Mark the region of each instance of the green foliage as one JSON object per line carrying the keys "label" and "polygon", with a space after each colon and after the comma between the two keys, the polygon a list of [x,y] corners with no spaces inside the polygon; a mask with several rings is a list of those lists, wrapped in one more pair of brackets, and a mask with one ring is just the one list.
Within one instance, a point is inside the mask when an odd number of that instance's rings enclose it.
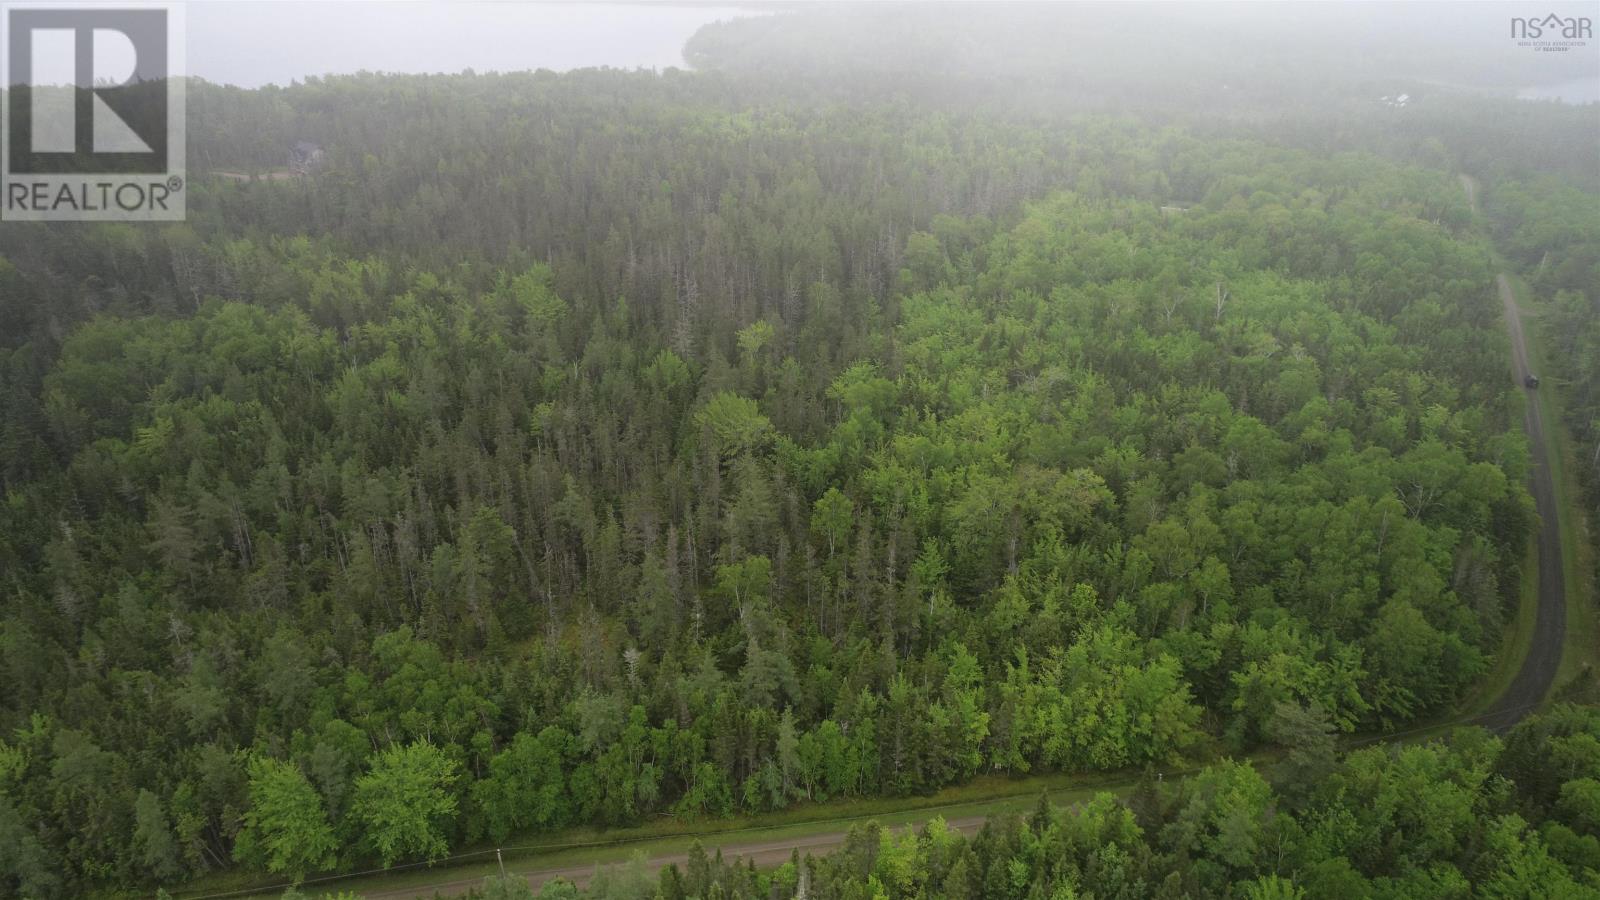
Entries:
{"label": "green foliage", "polygon": [[536,896],[526,877],[512,876],[497,876],[486,879],[481,889],[473,891],[473,896],[485,900],[533,900]]}
{"label": "green foliage", "polygon": [[508,748],[491,758],[489,776],[472,784],[472,794],[485,819],[488,834],[496,841],[502,841],[515,831],[558,828],[571,822],[572,811],[566,792],[563,766],[572,738],[556,726],[548,726],[537,734],[519,733]]}
{"label": "green foliage", "polygon": [[247,864],[263,867],[269,872],[290,874],[297,882],[308,873],[331,867],[340,844],[327,820],[322,799],[298,767],[292,763],[259,756],[249,762],[249,811],[244,814],[244,829],[240,832],[235,848],[236,857]]}
{"label": "green foliage", "polygon": [[771,429],[771,423],[760,411],[753,400],[728,392],[722,392],[715,395],[695,416],[696,424],[708,430],[723,454],[732,457],[757,449],[762,446]]}
{"label": "green foliage", "polygon": [[[1401,726],[1450,709],[1498,652],[1532,516],[1488,260],[1438,142],[1467,161],[1489,152],[1461,108],[1315,129],[1296,118],[1065,115],[977,88],[813,83],[702,71],[338,77],[263,92],[194,84],[193,158],[220,166],[274,165],[280,146],[316,133],[336,163],[314,182],[227,184],[196,168],[188,222],[159,228],[0,229],[0,893],[42,897],[146,889],[240,865],[279,874],[437,858],[464,843],[587,826],[777,810],[803,801],[927,793],[981,774],[1166,768],[1210,751],[1283,745],[1296,781],[1267,795],[1249,768],[1220,765],[1147,818],[1105,800],[1036,830],[996,825],[989,836],[859,834],[839,863],[854,895],[1093,896],[1440,893],[1559,863],[1580,884],[1594,864],[1596,734],[1584,714],[1563,709],[1493,752],[1333,756],[1333,735]],[[1540,291],[1573,383],[1573,424],[1594,436],[1592,204],[1569,183],[1517,176],[1490,200],[1499,235]],[[1572,165],[1562,111],[1526,112],[1510,166]],[[770,896],[772,881],[703,860],[688,895]],[[812,871],[796,859],[782,892]]]}
{"label": "green foliage", "polygon": [[1486,206],[1499,240],[1532,290],[1534,307],[1523,306],[1523,314],[1536,314],[1551,372],[1535,373],[1559,386],[1566,427],[1574,438],[1575,471],[1587,510],[1600,509],[1600,211],[1600,199],[1593,188],[1578,191],[1568,180],[1540,174],[1495,185]]}
{"label": "green foliage", "polygon": [[458,764],[433,744],[419,742],[393,746],[374,757],[371,770],[356,782],[352,813],[361,825],[365,838],[385,866],[403,858],[436,859],[445,855],[458,803],[452,791],[458,776]]}
{"label": "green foliage", "polygon": [[[1249,763],[1223,762],[1189,778],[1147,783],[1131,806],[1109,793],[1057,808],[1044,798],[1026,818],[1011,814],[991,818],[969,839],[936,817],[917,830],[896,831],[871,823],[852,827],[841,848],[791,866],[806,869],[807,896],[828,898],[1216,896],[1280,900],[1324,896],[1600,897],[1600,870],[1577,859],[1584,841],[1569,831],[1537,829],[1509,809],[1529,800],[1517,784],[1489,776],[1492,767],[1508,762],[1516,750],[1484,732],[1470,729],[1420,746],[1374,747],[1328,761],[1323,780],[1306,785],[1297,771],[1275,771],[1301,800],[1282,795]],[[739,864],[691,851],[688,878],[663,871],[656,896],[705,896],[719,887],[729,896],[767,896]],[[1550,742],[1577,717],[1592,717],[1594,711],[1566,707],[1519,727],[1520,740]],[[1326,724],[1307,725],[1304,716],[1284,709],[1276,732],[1321,731]],[[774,874],[772,883],[788,884],[788,866]]]}
{"label": "green foliage", "polygon": [[[149,790],[141,790],[135,804],[136,827],[133,837],[135,846],[140,852],[142,866],[155,878],[163,880],[173,878],[181,872],[175,840],[169,823],[158,798]],[[331,835],[327,842],[332,845]]]}

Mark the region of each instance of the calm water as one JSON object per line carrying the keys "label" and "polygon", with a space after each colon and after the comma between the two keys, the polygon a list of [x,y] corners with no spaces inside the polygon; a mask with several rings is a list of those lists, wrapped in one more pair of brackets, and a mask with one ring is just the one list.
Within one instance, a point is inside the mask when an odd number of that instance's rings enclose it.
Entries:
{"label": "calm water", "polygon": [[364,2],[221,2],[187,4],[187,72],[211,81],[249,87],[285,83],[308,76],[369,71],[418,73],[455,72],[468,68],[481,72],[546,68],[556,70],[596,66],[661,68],[684,67],[682,44],[703,24],[763,12],[749,8],[655,4]]}
{"label": "calm water", "polygon": [[1532,100],[1559,100],[1565,103],[1578,104],[1600,102],[1600,78],[1586,78],[1529,87],[1519,90],[1517,95],[1519,99]]}

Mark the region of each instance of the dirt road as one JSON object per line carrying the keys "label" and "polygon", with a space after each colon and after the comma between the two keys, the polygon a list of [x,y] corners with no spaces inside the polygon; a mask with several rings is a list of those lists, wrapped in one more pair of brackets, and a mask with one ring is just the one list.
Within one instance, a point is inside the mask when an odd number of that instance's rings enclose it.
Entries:
{"label": "dirt road", "polygon": [[[1538,574],[1537,617],[1529,650],[1510,686],[1475,722],[1500,731],[1511,727],[1546,696],[1560,664],[1565,634],[1566,607],[1563,560],[1554,476],[1548,464],[1547,436],[1537,396],[1530,396],[1525,408],[1524,429],[1528,436],[1532,463],[1531,488],[1540,522],[1537,538]],[[1519,308],[1509,279],[1503,273],[1496,278],[1513,354],[1513,370],[1518,386],[1531,374]]]}
{"label": "dirt road", "polygon": [[218,171],[211,173],[218,177],[235,181],[280,181],[292,179],[297,176],[292,172],[280,170],[254,174],[228,171]]}
{"label": "dirt road", "polygon": [[[842,845],[846,832],[837,832],[753,843],[734,839],[724,844],[712,840],[703,842],[707,856],[714,856],[720,849],[725,859],[753,860],[759,868],[775,867],[789,860],[793,851],[819,856]],[[397,900],[404,898],[443,896],[456,896],[483,884],[484,878],[478,877],[390,891],[364,892],[362,896],[368,900]],[[564,878],[580,886],[586,885],[597,869],[593,865],[523,871],[522,867],[511,867],[513,874],[524,875],[536,891],[546,882],[558,878]],[[981,829],[988,816],[969,816],[946,821],[951,828],[970,836]],[[681,869],[686,866],[688,858],[686,852],[649,857],[647,868],[654,872],[674,863]]]}

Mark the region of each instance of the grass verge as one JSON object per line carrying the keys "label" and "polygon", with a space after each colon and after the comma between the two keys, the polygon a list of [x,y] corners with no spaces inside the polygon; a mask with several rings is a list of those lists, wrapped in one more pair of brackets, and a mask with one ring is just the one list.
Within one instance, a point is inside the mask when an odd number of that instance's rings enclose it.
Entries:
{"label": "grass verge", "polygon": [[[612,829],[577,829],[510,840],[502,849],[508,871],[523,873],[569,867],[620,863],[639,851],[651,857],[685,852],[697,839],[713,854],[716,848],[760,841],[793,839],[846,830],[852,824],[873,820],[890,827],[919,824],[938,816],[948,819],[1029,810],[1042,792],[1048,792],[1053,802],[1061,805],[1085,800],[1102,791],[1125,792],[1137,782],[1137,772],[1090,775],[1051,774],[1013,778],[986,775],[923,797],[866,799],[806,804],[785,812],[703,821],[664,819],[636,827]],[[468,848],[435,865],[308,879],[303,888],[311,897],[326,891],[395,891],[429,887],[440,882],[481,879],[499,871],[492,844]],[[220,880],[197,884],[173,896],[179,900],[277,897],[284,886],[266,887]]]}
{"label": "grass verge", "polygon": [[1574,445],[1565,424],[1560,367],[1551,367],[1539,319],[1543,308],[1523,280],[1513,275],[1510,280],[1522,311],[1530,367],[1544,378],[1541,389],[1527,393],[1536,397],[1547,432],[1549,460],[1557,494],[1558,524],[1561,533],[1567,616],[1563,654],[1553,689],[1553,696],[1585,670],[1600,666],[1600,615],[1596,611],[1594,587],[1591,579],[1594,545],[1588,540],[1590,523],[1585,522],[1574,477],[1577,470]]}
{"label": "grass verge", "polygon": [[1519,600],[1515,614],[1506,624],[1500,647],[1490,668],[1448,718],[1454,720],[1476,716],[1485,712],[1510,687],[1530,649],[1538,612],[1538,549],[1536,537],[1530,535],[1524,555],[1518,594]]}

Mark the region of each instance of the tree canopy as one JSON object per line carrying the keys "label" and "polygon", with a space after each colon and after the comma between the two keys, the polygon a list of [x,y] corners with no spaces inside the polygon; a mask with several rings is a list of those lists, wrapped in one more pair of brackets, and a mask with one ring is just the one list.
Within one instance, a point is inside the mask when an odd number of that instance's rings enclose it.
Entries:
{"label": "tree canopy", "polygon": [[[706,71],[341,76],[254,91],[192,83],[189,221],[164,225],[0,223],[0,890],[42,897],[171,886],[230,867],[285,876],[436,860],[472,843],[569,828],[774,812],[812,801],[925,794],[982,775],[1132,771],[1212,760],[1206,774],[1129,801],[993,824],[970,842],[940,826],[909,837],[866,827],[829,860],[763,875],[704,861],[656,886],[667,896],[754,896],[810,873],[812,896],[1238,896],[1514,894],[1531,883],[1593,888],[1600,796],[1587,710],[1565,709],[1512,736],[1335,756],[1334,737],[1401,729],[1454,710],[1504,652],[1535,516],[1490,254],[1455,170],[1497,177],[1486,202],[1497,240],[1548,304],[1549,341],[1571,369],[1570,416],[1587,470],[1599,444],[1594,186],[1551,160],[1586,131],[1569,113],[1447,98],[1401,123],[1345,94],[1317,120],[1271,89],[1214,119],[1166,102],[1106,112],[1068,87],[1004,103],[1010,84],[751,75],[714,26],[692,45]],[[328,165],[306,178],[237,180],[218,171],[263,171],[308,134],[326,148]],[[1290,744],[1294,784],[1233,760],[1272,742]]]}

